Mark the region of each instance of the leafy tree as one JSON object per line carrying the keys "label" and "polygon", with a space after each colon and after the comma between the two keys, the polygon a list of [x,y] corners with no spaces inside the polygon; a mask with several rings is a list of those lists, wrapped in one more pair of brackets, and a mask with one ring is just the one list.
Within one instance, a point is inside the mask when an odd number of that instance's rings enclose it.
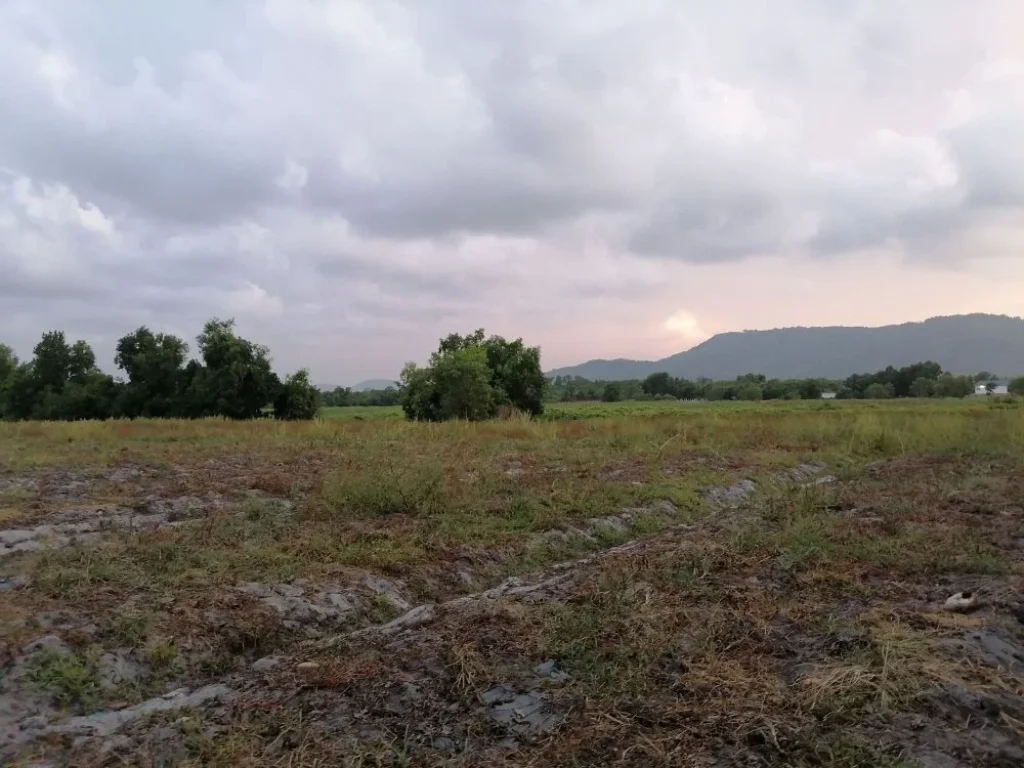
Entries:
{"label": "leafy tree", "polygon": [[710,401],[730,400],[734,399],[733,394],[733,388],[730,384],[722,382],[716,382],[709,385],[705,391],[704,395],[706,399]]}
{"label": "leafy tree", "polygon": [[[41,390],[48,390],[59,393],[71,376],[72,368],[72,348],[67,342],[63,330],[46,332],[33,351],[34,359],[33,372],[37,387]],[[79,349],[77,363],[79,367],[83,362],[83,351]]]}
{"label": "leafy tree", "polygon": [[963,398],[974,393],[975,389],[973,378],[969,376],[958,376],[948,373],[943,373],[936,381],[934,394],[938,397],[942,397]]}
{"label": "leafy tree", "polygon": [[71,346],[68,371],[68,381],[83,384],[87,383],[88,378],[97,371],[95,354],[87,342],[80,340]]}
{"label": "leafy tree", "polygon": [[73,421],[77,420],[105,419],[111,416],[118,393],[118,387],[111,376],[98,371],[90,371],[79,376],[65,385],[61,392],[47,391],[41,403],[36,404],[32,418]]}
{"label": "leafy tree", "polygon": [[887,382],[893,384],[895,397],[905,397],[910,396],[910,388],[915,379],[922,378],[936,380],[942,373],[941,366],[937,363],[928,361],[921,363],[916,363],[899,369]]}
{"label": "leafy tree", "polygon": [[495,416],[500,393],[491,383],[493,373],[488,364],[487,351],[480,347],[467,347],[439,357],[432,365],[434,383],[437,388],[440,410],[445,419],[483,420]]}
{"label": "leafy tree", "polygon": [[864,391],[863,397],[867,399],[886,399],[894,397],[894,386],[890,383],[875,382],[868,386]]}
{"label": "leafy tree", "polygon": [[175,408],[176,414],[184,418],[199,418],[216,415],[215,409],[216,405],[208,390],[210,385],[207,369],[197,360],[190,360],[181,372],[177,389],[178,393],[175,400]]}
{"label": "leafy tree", "polygon": [[6,386],[4,412],[5,418],[64,420],[110,417],[117,392],[117,386],[113,379],[96,368],[94,354],[88,343],[80,340],[69,346],[63,331],[52,331],[44,334],[34,349],[31,363],[18,366],[9,376]]}
{"label": "leafy tree", "polygon": [[997,381],[992,380],[985,383],[985,389],[987,395],[991,395],[995,390],[997,386]]}
{"label": "leafy tree", "polygon": [[35,370],[33,362],[21,364],[11,373],[7,381],[4,408],[4,417],[8,419],[17,420],[31,419],[36,408],[39,392]]}
{"label": "leafy tree", "polygon": [[[271,369],[268,349],[236,335],[233,321],[212,320],[205,325],[198,339],[202,361],[186,359],[189,347],[180,338],[141,327],[118,340],[114,362],[127,374],[128,381],[122,384],[98,369],[93,349],[84,340],[69,344],[63,331],[47,331],[35,347],[32,361],[19,365],[10,348],[0,344],[0,417],[11,419],[103,419],[114,415],[158,417],[163,416],[198,417],[220,415],[238,419],[261,416],[265,406],[275,403],[279,393],[284,394],[277,412],[287,418],[307,418],[316,413],[320,394],[309,382],[308,373],[302,372],[288,379],[284,387]],[[384,396],[394,399],[398,394],[393,390]]]}
{"label": "leafy tree", "polygon": [[645,379],[641,385],[643,392],[649,395],[654,396],[668,394],[675,394],[675,380],[666,372],[658,372],[650,375]]}
{"label": "leafy tree", "polygon": [[874,374],[853,374],[846,379],[844,383],[845,389],[852,393],[854,397],[860,398],[864,396],[864,393],[868,386],[876,382]]}
{"label": "leafy tree", "polygon": [[490,371],[486,363],[486,353],[481,347],[452,348],[444,353],[434,353],[430,366],[420,367],[410,363],[402,371],[402,406],[408,418],[420,420],[437,421],[459,418],[470,420],[482,420],[494,415],[496,407],[496,394],[490,383]]}
{"label": "leafy tree", "polygon": [[675,390],[672,394],[681,399],[690,400],[700,398],[702,389],[701,384],[685,378],[680,378],[675,381]]}
{"label": "leafy tree", "polygon": [[397,387],[390,386],[380,390],[369,390],[359,394],[361,396],[356,398],[357,404],[361,404],[371,406],[391,406],[400,404],[400,392]]}
{"label": "leafy tree", "polygon": [[806,379],[798,384],[796,390],[802,399],[820,399],[822,395],[822,388],[819,382],[814,379]]}
{"label": "leafy tree", "polygon": [[748,373],[736,377],[736,383],[746,383],[763,384],[766,380],[765,375],[756,373]]}
{"label": "leafy tree", "polygon": [[409,363],[403,368],[400,379],[401,393],[401,404],[407,418],[412,420],[433,421],[441,421],[446,419],[441,410],[440,395],[434,377],[434,372],[431,366],[421,367],[413,363]]}
{"label": "leafy tree", "polygon": [[752,381],[747,381],[739,385],[735,391],[735,396],[736,400],[755,401],[763,400],[763,389],[759,384]]}
{"label": "leafy tree", "polygon": [[986,382],[992,380],[1000,378],[995,374],[991,372],[987,371],[981,371],[974,375],[973,380],[976,383]]}
{"label": "leafy tree", "polygon": [[485,337],[483,329],[468,335],[451,334],[440,341],[438,350],[432,354],[429,365],[422,368],[410,363],[403,371],[400,401],[408,418],[433,421],[457,418],[476,420],[493,417],[499,406],[507,405],[536,415],[542,412],[546,380],[541,370],[539,348],[526,347],[520,339],[509,341],[499,336]]}
{"label": "leafy tree", "polygon": [[330,407],[341,407],[353,405],[352,399],[353,393],[351,388],[339,386],[328,392],[323,392],[322,399],[323,405]]}
{"label": "leafy tree", "polygon": [[12,348],[4,344],[0,344],[0,419],[8,417],[7,406],[7,393],[13,376],[15,371],[18,367],[18,360]]}
{"label": "leafy tree", "polygon": [[483,344],[486,354],[486,363],[491,372],[491,383],[497,394],[499,405],[509,405],[533,415],[540,415],[543,411],[543,400],[547,382],[541,369],[539,347],[526,347],[521,338],[509,341],[500,336],[492,336]]}
{"label": "leafy tree", "polygon": [[183,368],[188,352],[188,345],[178,337],[162,333],[156,334],[143,326],[118,340],[114,363],[128,375],[128,382],[122,392],[118,408],[120,415],[131,417],[161,417],[184,414],[180,400]]}
{"label": "leafy tree", "polygon": [[309,374],[306,369],[302,369],[291,376],[287,377],[274,401],[274,418],[281,420],[306,420],[315,418],[319,410],[320,404],[320,391],[310,383]]}
{"label": "leafy tree", "polygon": [[932,397],[935,393],[937,385],[935,380],[929,378],[919,377],[912,382],[909,391],[909,396],[916,398],[925,398]]}
{"label": "leafy tree", "polygon": [[622,392],[617,382],[607,382],[604,387],[601,397],[601,402],[618,402],[622,400]]}
{"label": "leafy tree", "polygon": [[540,350],[536,347],[526,347],[521,338],[510,342],[499,335],[485,339],[484,329],[479,329],[468,335],[451,334],[440,341],[437,354],[443,356],[478,347],[485,351],[486,364],[490,372],[490,383],[495,391],[495,405],[509,405],[534,415],[542,414],[544,392],[547,383],[540,366]]}
{"label": "leafy tree", "polygon": [[1008,393],[1016,395],[1024,395],[1024,376],[1018,377],[1011,380],[1008,385]]}
{"label": "leafy tree", "polygon": [[779,379],[768,379],[762,386],[762,391],[763,399],[768,400],[782,399],[789,389],[789,382]]}
{"label": "leafy tree", "polygon": [[18,365],[18,359],[11,347],[5,344],[0,344],[0,385],[7,381]]}
{"label": "leafy tree", "polygon": [[271,369],[268,349],[240,337],[235,333],[233,320],[220,320],[215,318],[207,322],[196,341],[205,367],[188,371],[190,383],[183,399],[190,416],[221,415],[234,419],[246,419],[259,417],[264,407],[274,401],[281,383]]}

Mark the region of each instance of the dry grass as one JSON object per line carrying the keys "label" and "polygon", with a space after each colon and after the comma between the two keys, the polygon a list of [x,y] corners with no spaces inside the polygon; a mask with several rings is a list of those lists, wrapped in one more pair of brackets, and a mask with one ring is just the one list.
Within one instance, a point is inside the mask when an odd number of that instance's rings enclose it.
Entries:
{"label": "dry grass", "polygon": [[[1023,580],[1024,409],[982,403],[621,404],[554,408],[553,420],[431,425],[384,419],[328,419],[312,424],[234,423],[219,421],[0,425],[0,524],[46,518],[91,500],[145,508],[147,500],[215,495],[221,501],[187,524],[153,533],[108,532],[102,541],[0,561],[0,577],[27,575],[32,587],[0,594],[0,621],[19,623],[4,647],[10,654],[34,634],[27,618],[63,610],[96,627],[88,642],[105,648],[138,649],[152,667],[183,668],[188,686],[221,679],[249,680],[243,700],[210,731],[197,717],[185,735],[185,765],[622,765],[910,766],[916,754],[945,748],[931,732],[956,732],[958,759],[1000,765],[993,734],[1019,734],[1021,671],[950,649],[972,631],[1024,644],[1011,610]],[[336,583],[367,571],[403,581],[415,602],[440,602],[638,538],[645,544],[571,570],[571,589],[543,600],[505,600],[444,613],[435,624],[392,640],[365,635],[312,653],[303,634],[232,589],[239,581]],[[562,719],[557,730],[505,752],[497,746],[509,736],[484,715],[481,694],[497,684],[542,691]],[[766,481],[803,462],[822,462],[838,481],[820,486],[761,481],[757,496],[736,510],[713,509],[703,491],[744,478]],[[678,509],[672,521],[641,511],[625,531],[596,525],[592,538],[550,535],[585,528],[597,517],[669,499]],[[984,720],[984,738],[963,725],[948,690],[1000,698],[1000,718]],[[59,659],[45,679],[50,690],[89,691],[89,675]],[[967,615],[941,611],[942,599],[961,588],[983,595],[983,609]],[[288,664],[251,684],[248,663],[265,653],[291,654]],[[396,685],[414,685],[421,695],[405,714],[392,704]],[[383,598],[354,621],[380,623],[395,615]],[[549,659],[569,677],[537,681],[530,670]],[[457,745],[453,752],[430,747],[441,736]],[[313,659],[319,666],[297,670],[297,659]]]}

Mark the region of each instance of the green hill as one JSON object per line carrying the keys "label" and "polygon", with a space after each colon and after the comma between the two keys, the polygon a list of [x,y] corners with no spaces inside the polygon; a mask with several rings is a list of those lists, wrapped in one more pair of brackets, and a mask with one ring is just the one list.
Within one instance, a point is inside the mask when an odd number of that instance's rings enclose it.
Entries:
{"label": "green hill", "polygon": [[790,378],[816,377],[842,378],[854,373],[876,371],[889,365],[900,366],[924,360],[935,360],[946,370],[962,373],[990,370],[1004,376],[1024,373],[1024,319],[1002,315],[971,314],[956,316],[935,317],[924,321],[878,327],[803,327],[722,333],[691,349],[657,361],[622,360],[594,360],[578,365],[549,371],[548,376],[567,375],[591,379],[620,380],[642,378],[654,372],[665,371],[677,377],[727,379],[750,372],[762,373],[769,377]]}

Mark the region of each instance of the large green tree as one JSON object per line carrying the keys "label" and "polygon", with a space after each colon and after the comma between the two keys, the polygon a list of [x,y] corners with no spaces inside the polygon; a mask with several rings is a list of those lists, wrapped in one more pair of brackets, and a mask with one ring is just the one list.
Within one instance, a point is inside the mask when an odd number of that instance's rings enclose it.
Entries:
{"label": "large green tree", "polygon": [[935,394],[936,386],[936,380],[923,377],[919,377],[912,382],[909,389],[909,396],[916,398],[926,398],[931,397]]}
{"label": "large green tree", "polygon": [[[48,390],[52,392],[60,392],[71,376],[72,368],[72,348],[67,342],[66,337],[63,331],[51,331],[44,334],[33,350],[34,361],[33,372],[37,387],[41,390]],[[80,349],[77,363],[82,364],[82,353]]]}
{"label": "large green tree", "polygon": [[642,383],[641,387],[644,393],[651,396],[666,395],[676,395],[676,382],[674,378],[666,372],[658,372],[650,374]]}
{"label": "large green tree", "polygon": [[87,342],[81,340],[69,345],[62,330],[45,333],[33,350],[33,361],[17,366],[8,376],[3,408],[5,417],[13,419],[71,420],[109,418],[117,395],[117,385],[110,376],[97,369],[93,350]]}
{"label": "large green tree", "polygon": [[214,318],[206,323],[201,334],[197,338],[197,345],[203,361],[203,367],[187,369],[185,375],[189,380],[185,399],[190,416],[221,415],[234,419],[248,419],[260,416],[264,408],[272,403],[280,389],[280,381],[272,370],[268,349],[238,336],[234,328],[234,320],[222,320]]}
{"label": "large green tree", "polygon": [[403,370],[401,382],[401,403],[408,419],[437,421],[455,418],[479,420],[493,417],[501,406],[507,406],[535,415],[542,413],[546,380],[541,370],[539,348],[525,346],[521,339],[509,341],[499,336],[486,337],[481,329],[467,335],[451,334],[440,341],[438,349],[424,368],[411,363]]}
{"label": "large green tree", "polygon": [[127,373],[128,381],[121,395],[119,406],[120,415],[131,417],[161,417],[183,415],[180,402],[183,368],[188,352],[188,345],[181,339],[172,335],[160,333],[155,334],[146,327],[142,326],[119,340],[116,346],[115,364]]}

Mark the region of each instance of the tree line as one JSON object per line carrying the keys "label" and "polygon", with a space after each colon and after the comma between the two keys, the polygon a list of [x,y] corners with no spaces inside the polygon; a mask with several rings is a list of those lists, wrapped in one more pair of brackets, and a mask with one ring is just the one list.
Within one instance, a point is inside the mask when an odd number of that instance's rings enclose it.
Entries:
{"label": "tree line", "polygon": [[[891,366],[874,373],[855,374],[845,379],[837,392],[837,398],[881,399],[910,397],[919,398],[937,397],[942,398],[962,398],[975,393],[977,385],[983,385],[986,392],[990,394],[995,391],[1000,376],[988,371],[981,371],[973,375],[959,375],[943,370],[938,363],[927,361],[899,368]],[[1010,380],[1007,390],[1010,394],[1024,395],[1024,375]]]}
{"label": "tree line", "polygon": [[[837,399],[879,399],[913,397],[943,397],[962,398],[975,393],[976,384],[983,383],[990,392],[994,390],[998,376],[986,371],[970,376],[945,372],[938,363],[927,361],[898,368],[891,366],[874,373],[853,374],[844,380],[817,378],[793,379],[769,379],[761,373],[747,373],[732,380],[692,379],[674,377],[665,372],[654,373],[643,379],[616,381],[589,380],[576,376],[558,376],[550,381],[547,396],[549,400],[561,402],[677,399],[684,400],[738,400],[819,399],[825,393],[833,393]],[[1024,395],[1024,376],[1009,382],[1008,391],[1012,394]]]}
{"label": "tree line", "polygon": [[156,333],[143,326],[118,340],[114,362],[125,376],[116,378],[98,369],[93,349],[84,341],[69,343],[63,331],[44,332],[29,361],[19,362],[11,347],[0,344],[0,417],[9,420],[68,420],[148,417],[197,418],[219,416],[235,419],[249,419],[269,415],[285,420],[314,418],[320,407],[320,392],[311,384],[306,369],[282,379],[272,370],[269,349],[237,335],[233,320],[213,319],[206,323],[197,338],[198,359],[189,359],[189,344],[172,334]]}
{"label": "tree line", "polygon": [[578,377],[554,377],[550,384],[550,399],[565,402],[592,400],[611,402],[622,400],[713,400],[813,399],[820,398],[823,391],[834,391],[838,383],[825,379],[768,379],[762,374],[751,373],[740,376],[733,380],[717,381],[707,378],[690,379],[674,377],[664,372],[657,372],[641,380],[611,381],[592,381]]}
{"label": "tree line", "polygon": [[[827,391],[842,399],[875,399],[913,397],[966,397],[980,381],[992,392],[998,377],[986,371],[970,377],[943,371],[940,364],[930,361],[837,379],[774,379],[752,372],[727,381],[678,378],[661,371],[637,381],[591,381],[578,377],[556,377],[548,381],[541,370],[540,349],[498,336],[487,337],[482,329],[466,335],[452,334],[442,339],[426,365],[406,364],[397,388],[359,392],[340,387],[322,394],[312,385],[305,369],[283,379],[273,372],[268,348],[238,336],[232,320],[208,320],[196,340],[198,356],[190,359],[188,343],[178,337],[141,327],[118,340],[114,362],[125,376],[116,378],[98,369],[93,349],[84,341],[69,342],[61,330],[44,333],[29,361],[19,362],[11,348],[0,343],[0,418],[11,420],[66,420],[119,418],[198,418],[216,416],[245,420],[270,415],[279,419],[314,419],[321,405],[400,405],[408,419],[430,421],[454,419],[481,420],[504,414],[541,415],[545,401],[682,399],[687,400],[737,400],[818,399]],[[1009,382],[1010,393],[1024,395],[1024,376]]]}
{"label": "tree line", "polygon": [[348,387],[336,387],[322,393],[322,405],[326,407],[388,406],[400,405],[401,395],[399,388],[394,386],[381,389],[372,389],[360,391],[355,391]]}

